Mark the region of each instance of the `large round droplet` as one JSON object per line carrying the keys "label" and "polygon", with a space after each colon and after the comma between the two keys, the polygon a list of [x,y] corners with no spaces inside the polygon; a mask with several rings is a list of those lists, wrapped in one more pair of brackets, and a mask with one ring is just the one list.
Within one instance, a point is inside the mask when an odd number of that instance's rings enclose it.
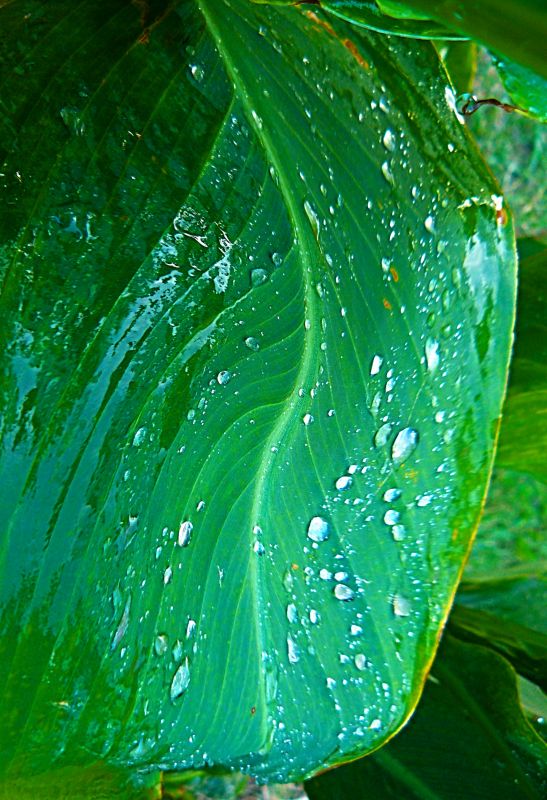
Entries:
{"label": "large round droplet", "polygon": [[319,516],[314,516],[311,520],[308,527],[307,535],[313,542],[325,542],[329,537],[330,532],[328,523]]}
{"label": "large round droplet", "polygon": [[187,547],[190,542],[193,529],[193,525],[191,521],[187,520],[182,522],[179,528],[178,537],[178,542],[179,546],[183,547]]}
{"label": "large round droplet", "polygon": [[419,435],[417,430],[411,427],[407,427],[398,432],[392,446],[392,457],[394,462],[400,463],[410,456],[415,449],[419,441]]}
{"label": "large round droplet", "polygon": [[354,591],[348,586],[346,584],[338,583],[334,588],[333,592],[335,597],[339,600],[346,601],[351,601],[354,597]]}

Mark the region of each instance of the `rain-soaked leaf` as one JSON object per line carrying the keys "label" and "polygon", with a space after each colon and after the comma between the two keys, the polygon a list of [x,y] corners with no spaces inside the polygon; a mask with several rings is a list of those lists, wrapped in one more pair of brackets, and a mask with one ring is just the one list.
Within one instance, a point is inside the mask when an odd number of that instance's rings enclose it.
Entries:
{"label": "rain-soaked leaf", "polygon": [[509,800],[542,800],[547,788],[547,748],[523,714],[517,688],[517,676],[505,659],[484,647],[466,644],[445,636],[418,709],[406,727],[388,745],[372,755],[324,774],[305,783],[310,800],[369,800],[401,800],[483,800],[503,797]]}
{"label": "rain-soaked leaf", "polygon": [[490,470],[506,375],[514,308],[514,252],[511,228],[497,190],[455,113],[454,97],[432,46],[373,35],[308,8],[270,8],[239,0],[134,3],[124,0],[82,3],[15,0],[0,7],[2,75],[0,130],[3,201],[1,218],[3,426],[0,574],[0,767],[10,777],[100,762],[145,771],[217,764],[284,781],[377,747],[405,722],[419,697],[477,520]]}
{"label": "rain-soaked leaf", "polygon": [[[471,37],[516,61],[529,67],[540,75],[547,76],[547,62],[545,58],[545,42],[547,38],[547,18],[544,0],[456,0],[449,2],[438,0],[407,0],[403,3],[389,3],[393,14],[395,6],[399,7],[399,20],[385,15],[380,10],[379,5],[388,6],[383,3],[376,3],[371,0],[312,0],[318,5],[357,24],[373,27],[376,18],[378,28],[405,36],[405,26],[408,26],[406,35],[421,35],[438,38],[443,25],[454,36],[458,35]],[[405,6],[411,18],[405,17],[401,10]],[[291,3],[295,0],[273,0],[279,2]],[[256,0],[261,3],[270,0]]]}

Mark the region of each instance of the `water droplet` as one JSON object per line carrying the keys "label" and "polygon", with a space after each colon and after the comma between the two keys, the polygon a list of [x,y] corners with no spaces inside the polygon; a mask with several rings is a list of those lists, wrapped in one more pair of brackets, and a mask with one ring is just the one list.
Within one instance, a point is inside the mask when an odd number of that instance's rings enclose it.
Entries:
{"label": "water droplet", "polygon": [[380,370],[383,363],[383,358],[379,355],[374,355],[371,363],[370,372],[371,376],[378,374]]}
{"label": "water droplet", "polygon": [[314,516],[311,520],[308,527],[307,535],[312,541],[319,542],[325,542],[329,537],[330,533],[328,524],[325,520],[318,516]]}
{"label": "water droplet", "polygon": [[294,640],[291,637],[287,637],[287,649],[288,659],[291,664],[294,664],[298,662],[300,658],[300,651],[298,646]]}
{"label": "water droplet", "polygon": [[290,623],[294,624],[298,622],[298,613],[296,607],[293,603],[287,604],[286,613],[287,618]]}
{"label": "water droplet", "polygon": [[439,351],[439,342],[429,336],[425,344],[425,352],[427,368],[432,373],[438,366],[440,358]]}
{"label": "water droplet", "polygon": [[260,344],[259,342],[256,338],[252,337],[247,337],[244,341],[245,345],[250,349],[255,352],[259,350],[260,348]]}
{"label": "water droplet", "polygon": [[253,550],[256,554],[260,556],[264,554],[265,552],[265,548],[261,541],[255,541],[254,545],[253,546]]}
{"label": "water droplet", "polygon": [[178,545],[182,547],[186,547],[190,542],[192,534],[193,528],[193,524],[188,520],[181,523],[179,528],[178,537]]}
{"label": "water droplet", "polygon": [[392,446],[392,458],[396,463],[400,463],[410,456],[415,449],[419,441],[419,436],[418,431],[411,427],[407,427],[398,432]]}
{"label": "water droplet", "polygon": [[313,423],[314,422],[314,418],[311,414],[307,413],[302,418],[304,425],[309,425]]}
{"label": "water droplet", "polygon": [[335,596],[338,600],[345,601],[351,601],[354,597],[354,591],[348,586],[342,583],[338,583],[334,588],[333,592]]}
{"label": "water droplet", "polygon": [[393,608],[393,611],[396,616],[406,617],[410,615],[411,611],[411,607],[408,599],[401,595],[397,594],[393,598],[392,604]]}
{"label": "water droplet", "polygon": [[381,728],[381,721],[378,719],[374,719],[369,726],[369,730],[377,730]]}
{"label": "water droplet", "polygon": [[251,109],[251,114],[259,130],[262,130],[263,126],[263,121],[262,119],[257,113],[254,109]]}
{"label": "water droplet", "polygon": [[314,234],[316,238],[318,238],[320,229],[320,221],[318,216],[316,212],[307,199],[304,203],[304,209],[308,218]]}
{"label": "water droplet", "polygon": [[387,442],[391,433],[393,427],[391,423],[384,423],[377,431],[374,437],[374,442],[375,446],[380,447],[384,446]]}
{"label": "water droplet", "polygon": [[309,618],[311,623],[313,624],[317,624],[320,620],[320,616],[318,612],[314,609],[311,609],[309,613]]}
{"label": "water droplet", "polygon": [[166,585],[171,581],[172,575],[172,567],[168,566],[165,571],[163,577],[163,581],[164,585]]}
{"label": "water droplet", "polygon": [[196,627],[196,621],[192,619],[189,619],[187,624],[186,633],[186,638],[188,639],[192,637],[195,631]]}
{"label": "water droplet", "polygon": [[406,531],[404,525],[400,524],[396,524],[392,526],[391,531],[394,541],[402,541],[405,537]]}
{"label": "water droplet", "polygon": [[221,385],[226,385],[232,377],[230,372],[226,370],[222,370],[217,374],[216,379],[220,386]]}
{"label": "water droplet", "polygon": [[336,480],[335,486],[337,490],[342,491],[348,489],[352,484],[352,478],[346,475],[342,476]]}
{"label": "water droplet", "polygon": [[332,573],[328,570],[324,568],[322,568],[319,573],[319,575],[320,579],[325,580],[331,580],[332,578]]}
{"label": "water droplet", "polygon": [[429,215],[430,216],[427,216],[424,222],[424,226],[427,231],[432,234],[436,233],[435,232],[435,220],[433,216]]}
{"label": "water droplet", "polygon": [[446,415],[446,411],[437,411],[434,416],[435,422],[440,423],[444,421]]}
{"label": "water droplet", "polygon": [[381,169],[382,174],[386,181],[392,185],[396,183],[393,175],[391,171],[390,165],[388,161],[384,161],[382,164]]}
{"label": "water droplet", "polygon": [[186,691],[190,681],[190,675],[188,659],[187,657],[184,662],[176,671],[172,680],[170,690],[170,696],[172,701],[176,700],[179,697]]}
{"label": "water droplet", "polygon": [[401,490],[397,488],[390,488],[385,491],[383,497],[384,501],[389,502],[393,502],[399,498],[402,494]]}
{"label": "water droplet", "polygon": [[395,138],[393,133],[390,129],[386,129],[386,130],[382,139],[382,142],[384,146],[388,151],[393,152],[395,149]]}
{"label": "water droplet", "polygon": [[255,287],[259,286],[265,283],[268,279],[268,273],[264,269],[256,268],[251,271],[250,275],[251,281],[251,286]]}
{"label": "water droplet", "polygon": [[350,634],[353,636],[358,636],[362,634],[363,630],[361,626],[354,624],[352,624],[350,628]]}
{"label": "water droplet", "polygon": [[201,82],[204,77],[204,70],[202,66],[198,65],[191,65],[190,70],[192,75],[197,82]]}
{"label": "water droplet", "polygon": [[433,498],[434,497],[430,494],[426,494],[419,496],[416,501],[416,505],[419,507],[424,507],[430,504]]}
{"label": "water droplet", "polygon": [[392,526],[398,523],[400,518],[400,513],[394,509],[390,509],[385,512],[384,517],[384,523],[389,526]]}
{"label": "water droplet", "polygon": [[279,253],[277,252],[273,252],[270,257],[275,267],[280,267],[283,262],[283,256]]}
{"label": "water droplet", "polygon": [[168,636],[164,634],[160,634],[156,636],[154,643],[154,651],[156,655],[161,656],[167,651],[168,645]]}
{"label": "water droplet", "polygon": [[136,447],[140,446],[143,442],[146,436],[146,432],[147,432],[145,427],[140,427],[136,432],[134,436],[132,444]]}
{"label": "water droplet", "polygon": [[354,661],[355,665],[358,670],[365,670],[367,667],[367,660],[365,655],[361,653],[355,654]]}

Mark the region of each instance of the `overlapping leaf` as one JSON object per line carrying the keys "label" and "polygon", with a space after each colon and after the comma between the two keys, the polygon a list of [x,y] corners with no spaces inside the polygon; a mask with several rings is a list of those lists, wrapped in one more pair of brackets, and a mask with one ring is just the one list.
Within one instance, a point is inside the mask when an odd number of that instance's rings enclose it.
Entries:
{"label": "overlapping leaf", "polygon": [[100,761],[143,770],[218,763],[282,780],[375,748],[398,729],[417,702],[473,531],[487,482],[506,375],[514,305],[514,257],[508,214],[455,114],[453,95],[431,45],[392,42],[304,9],[269,9],[239,0],[136,4],[120,0],[78,4],[15,0],[0,9],[2,75],[2,300],[3,374],[0,704],[1,767],[10,777]]}

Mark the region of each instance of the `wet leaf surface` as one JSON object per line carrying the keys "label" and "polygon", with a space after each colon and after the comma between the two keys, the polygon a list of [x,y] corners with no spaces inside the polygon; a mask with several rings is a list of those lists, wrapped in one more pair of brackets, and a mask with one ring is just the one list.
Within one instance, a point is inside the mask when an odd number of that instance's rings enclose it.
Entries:
{"label": "wet leaf surface", "polygon": [[377,37],[309,9],[265,8],[241,0],[138,4],[116,1],[78,4],[16,0],[0,7],[2,73],[0,146],[4,203],[1,216],[2,413],[0,596],[2,619],[0,646],[1,768],[10,778],[99,761],[142,771],[219,764],[283,782],[380,746],[409,716],[420,694],[477,520],[490,469],[506,374],[514,307],[514,252],[510,222],[496,188],[454,111],[454,97],[432,46]]}

